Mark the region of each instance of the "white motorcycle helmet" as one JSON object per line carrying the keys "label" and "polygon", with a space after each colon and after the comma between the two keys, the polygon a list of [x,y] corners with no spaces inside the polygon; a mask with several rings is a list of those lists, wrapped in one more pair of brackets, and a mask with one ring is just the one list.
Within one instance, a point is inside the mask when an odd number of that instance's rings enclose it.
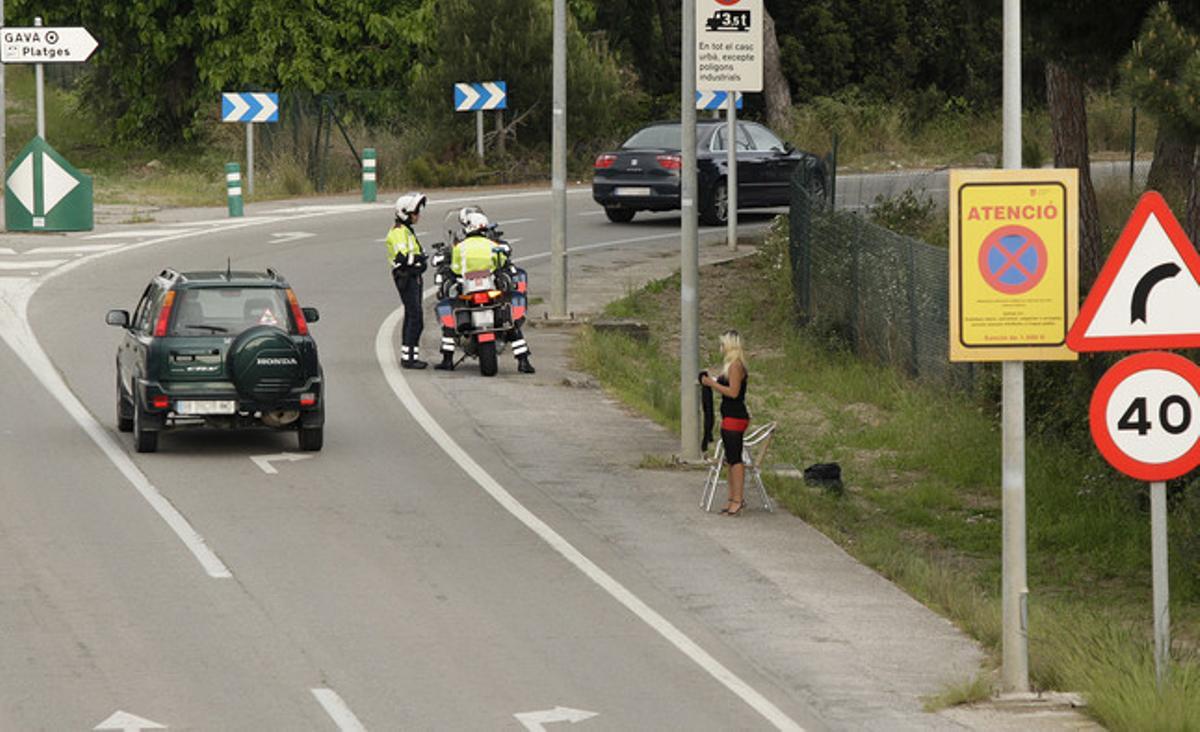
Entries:
{"label": "white motorcycle helmet", "polygon": [[490,227],[490,222],[486,215],[477,209],[464,209],[460,214],[460,223],[462,227],[464,236],[470,236],[482,234]]}
{"label": "white motorcycle helmet", "polygon": [[399,197],[396,201],[394,207],[395,215],[396,219],[405,224],[412,224],[411,218],[413,214],[418,214],[427,202],[427,197],[419,192],[410,192]]}

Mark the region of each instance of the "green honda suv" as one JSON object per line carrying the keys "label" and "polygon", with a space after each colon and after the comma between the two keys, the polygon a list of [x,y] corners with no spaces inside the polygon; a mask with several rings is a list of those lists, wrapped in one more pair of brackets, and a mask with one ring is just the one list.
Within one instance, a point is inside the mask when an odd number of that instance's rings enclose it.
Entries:
{"label": "green honda suv", "polygon": [[137,452],[155,452],[160,433],[170,429],[205,426],[224,428],[262,427],[297,432],[300,450],[317,451],[323,446],[324,404],[323,376],[316,345],[307,326],[320,318],[316,308],[301,308],[293,290],[277,272],[210,271],[181,273],[168,269],[156,276],[145,289],[135,311],[110,310],[105,322],[125,329],[116,357],[116,397],[118,430],[132,433]]}

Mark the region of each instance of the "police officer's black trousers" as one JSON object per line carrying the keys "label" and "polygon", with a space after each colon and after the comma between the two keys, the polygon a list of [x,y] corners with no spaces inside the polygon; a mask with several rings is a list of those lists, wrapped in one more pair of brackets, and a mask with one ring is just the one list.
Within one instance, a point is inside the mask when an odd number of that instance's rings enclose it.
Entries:
{"label": "police officer's black trousers", "polygon": [[419,355],[419,345],[424,326],[421,300],[422,278],[419,274],[403,273],[398,269],[393,271],[393,278],[404,307],[404,317],[401,337],[402,351],[402,357],[416,359]]}

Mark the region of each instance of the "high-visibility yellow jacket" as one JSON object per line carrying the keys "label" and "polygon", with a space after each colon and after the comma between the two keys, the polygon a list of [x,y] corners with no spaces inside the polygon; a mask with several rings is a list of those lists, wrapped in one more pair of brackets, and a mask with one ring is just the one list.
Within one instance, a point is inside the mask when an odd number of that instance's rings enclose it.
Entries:
{"label": "high-visibility yellow jacket", "polygon": [[453,250],[451,265],[451,269],[453,273],[461,277],[464,273],[484,270],[493,271],[499,268],[503,263],[499,252],[495,251],[497,244],[486,237],[475,235],[467,238],[456,245]]}
{"label": "high-visibility yellow jacket", "polygon": [[[395,226],[390,230],[386,240],[389,262],[394,266],[407,264],[409,266],[415,265],[416,257],[424,252],[413,230],[405,225]],[[404,256],[398,261],[397,259],[400,255]]]}

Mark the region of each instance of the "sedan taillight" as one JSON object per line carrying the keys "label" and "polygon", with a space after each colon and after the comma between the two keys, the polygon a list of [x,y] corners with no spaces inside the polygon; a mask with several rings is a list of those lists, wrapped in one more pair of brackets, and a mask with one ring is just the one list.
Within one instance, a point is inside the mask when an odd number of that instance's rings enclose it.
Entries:
{"label": "sedan taillight", "polygon": [[664,170],[677,171],[681,169],[682,165],[681,155],[660,155],[656,157],[659,164]]}
{"label": "sedan taillight", "polygon": [[617,160],[617,156],[612,154],[602,154],[596,158],[594,166],[597,169],[606,169],[611,167]]}

